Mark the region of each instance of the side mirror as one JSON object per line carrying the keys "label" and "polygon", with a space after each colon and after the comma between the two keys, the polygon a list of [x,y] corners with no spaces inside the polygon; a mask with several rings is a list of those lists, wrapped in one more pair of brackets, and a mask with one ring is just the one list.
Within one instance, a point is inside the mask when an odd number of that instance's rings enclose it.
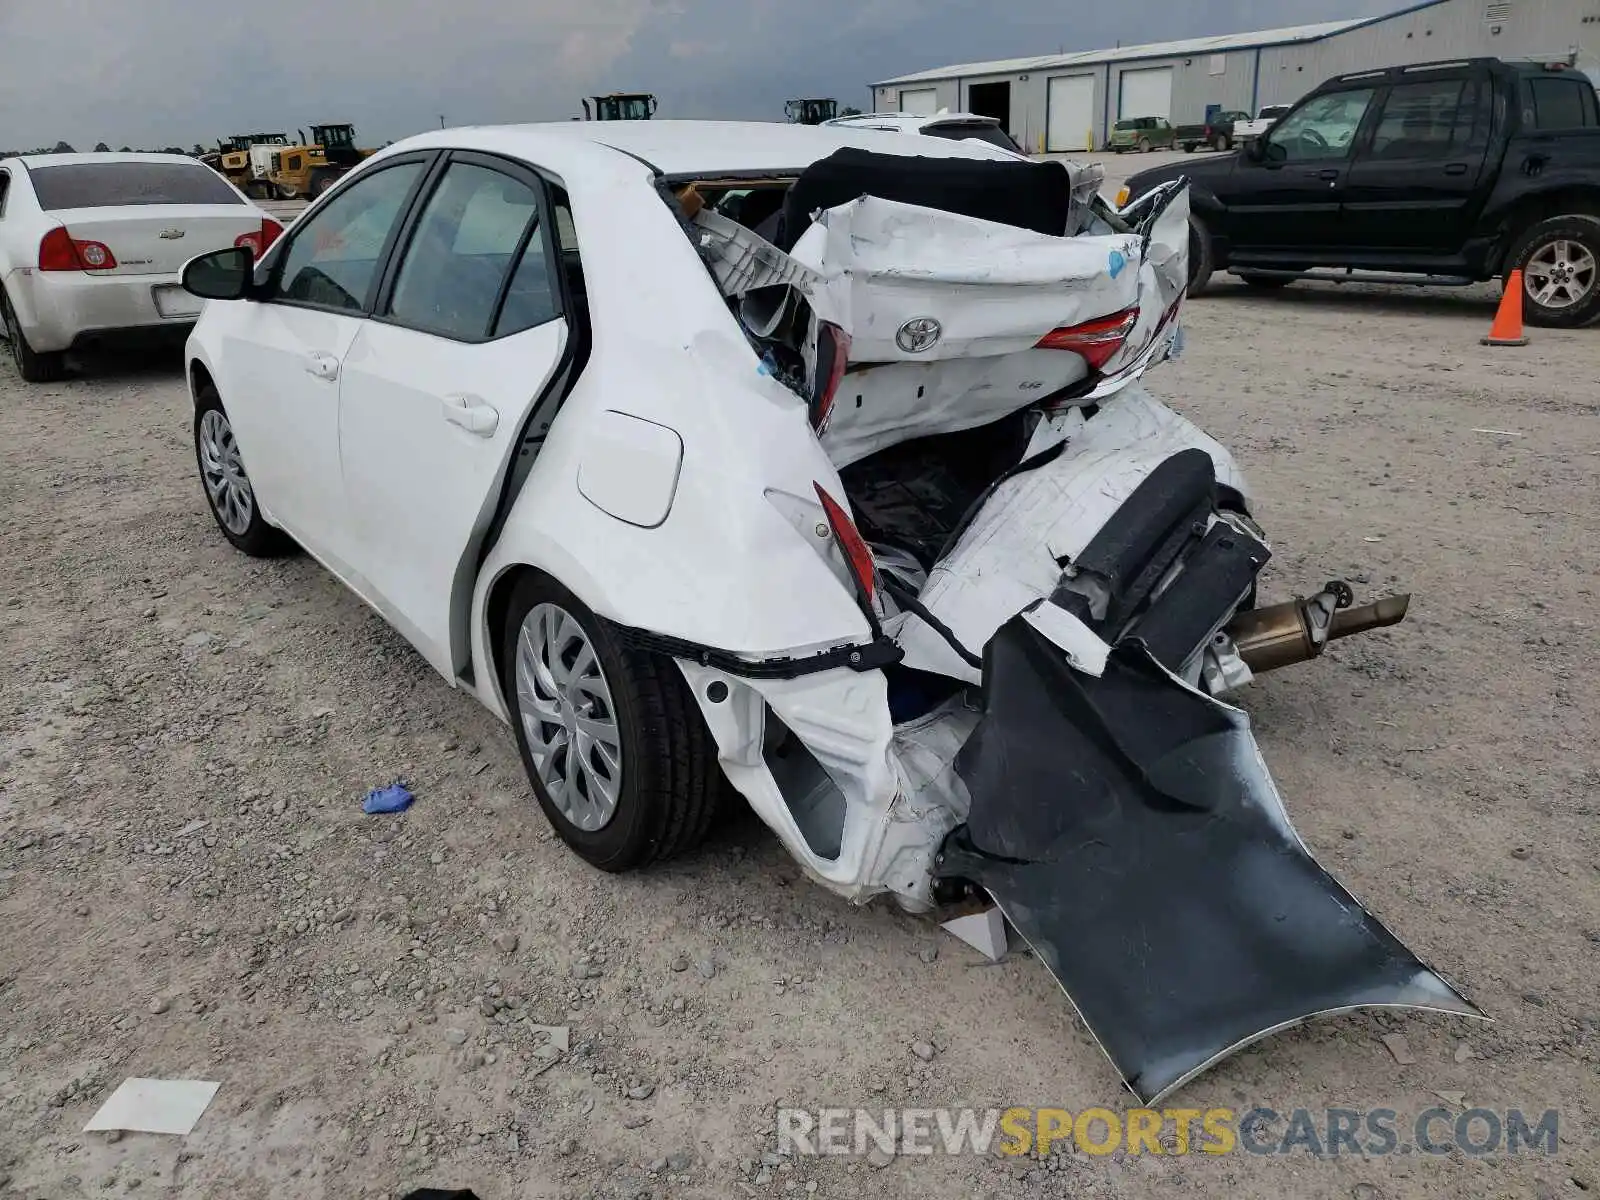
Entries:
{"label": "side mirror", "polygon": [[1248,140],[1243,147],[1243,153],[1245,158],[1250,161],[1260,163],[1266,160],[1266,140],[1264,136],[1258,136]]}
{"label": "side mirror", "polygon": [[250,290],[255,262],[254,256],[248,247],[234,247],[206,253],[190,260],[183,269],[180,282],[187,292],[202,299],[237,300],[245,298]]}

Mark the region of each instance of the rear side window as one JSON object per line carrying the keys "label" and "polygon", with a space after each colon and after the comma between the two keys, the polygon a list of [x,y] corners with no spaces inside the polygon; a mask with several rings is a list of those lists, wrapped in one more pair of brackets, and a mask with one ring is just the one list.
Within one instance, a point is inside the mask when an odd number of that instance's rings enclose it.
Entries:
{"label": "rear side window", "polygon": [[966,123],[953,123],[927,126],[919,131],[924,135],[953,140],[974,139],[1018,153],[1019,147],[1000,126],[982,122]]}
{"label": "rear side window", "polygon": [[1542,131],[1600,127],[1600,119],[1595,88],[1584,78],[1559,79],[1541,78],[1524,81],[1523,90],[1523,123],[1525,128]]}
{"label": "rear side window", "polygon": [[1431,159],[1448,157],[1452,152],[1461,150],[1472,142],[1477,115],[1478,83],[1459,80],[1440,80],[1399,85],[1390,90],[1373,137],[1371,155],[1380,159]]}
{"label": "rear side window", "polygon": [[29,172],[39,204],[45,211],[132,205],[209,204],[245,204],[218,174],[199,164],[152,162],[121,162],[76,164],[30,167]]}

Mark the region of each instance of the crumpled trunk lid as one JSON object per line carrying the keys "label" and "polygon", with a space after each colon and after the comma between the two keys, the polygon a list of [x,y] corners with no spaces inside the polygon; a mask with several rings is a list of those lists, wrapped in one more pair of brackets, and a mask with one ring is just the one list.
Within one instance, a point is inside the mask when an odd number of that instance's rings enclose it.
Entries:
{"label": "crumpled trunk lid", "polygon": [[[979,427],[1052,397],[1106,395],[1164,356],[1177,332],[1176,311],[1187,283],[1187,188],[1175,183],[1152,193],[1133,226],[1118,227],[1090,204],[1102,176],[1080,168],[1061,191],[1059,234],[869,194],[812,213],[788,253],[709,209],[695,216],[701,247],[725,295],[738,298],[741,323],[757,343],[797,349],[805,364],[794,388],[810,399],[828,392],[829,403],[817,421],[821,442],[835,464],[842,467],[901,442]],[[1093,366],[1071,350],[1037,348],[1046,334],[1125,313],[1132,321],[1115,354]],[[1011,170],[1022,164],[970,161],[945,165],[949,171]],[[843,334],[847,362],[821,350],[833,330]],[[804,174],[791,191],[806,195]]]}
{"label": "crumpled trunk lid", "polygon": [[1236,1049],[1315,1016],[1369,1006],[1418,1008],[1481,1017],[1479,1010],[1401,943],[1312,857],[1289,820],[1243,713],[1189,687],[1162,667],[1138,641],[1113,648],[1099,676],[1078,669],[1023,615],[996,633],[984,653],[984,716],[955,763],[972,799],[968,821],[951,833],[939,860],[939,875],[985,888],[1064,990],[1117,1070],[1141,1102],[1151,1105]]}

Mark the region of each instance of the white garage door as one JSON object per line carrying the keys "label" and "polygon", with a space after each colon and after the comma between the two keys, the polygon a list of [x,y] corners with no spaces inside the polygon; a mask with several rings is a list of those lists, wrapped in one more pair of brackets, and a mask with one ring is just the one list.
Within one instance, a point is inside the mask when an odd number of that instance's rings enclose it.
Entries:
{"label": "white garage door", "polygon": [[1120,77],[1119,119],[1142,117],[1155,117],[1170,118],[1173,77],[1173,70],[1169,67],[1124,71]]}
{"label": "white garage door", "polygon": [[913,115],[934,115],[937,111],[937,89],[920,90],[901,90],[900,95],[900,112]]}
{"label": "white garage door", "polygon": [[1046,147],[1049,152],[1083,151],[1089,149],[1087,140],[1093,126],[1094,76],[1084,75],[1048,79],[1047,85],[1047,126]]}

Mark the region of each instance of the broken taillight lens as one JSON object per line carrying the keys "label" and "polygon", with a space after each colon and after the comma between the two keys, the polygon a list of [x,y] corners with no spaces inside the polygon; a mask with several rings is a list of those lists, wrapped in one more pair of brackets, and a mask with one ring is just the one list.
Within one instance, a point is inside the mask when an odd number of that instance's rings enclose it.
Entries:
{"label": "broken taillight lens", "polygon": [[814,483],[815,490],[835,540],[841,549],[854,584],[858,602],[875,631],[878,625],[875,608],[877,577],[875,562],[871,551],[846,510],[833,499],[820,483]]}
{"label": "broken taillight lens", "polygon": [[1087,363],[1091,370],[1098,371],[1120,350],[1137,323],[1140,310],[1136,307],[1109,316],[1097,318],[1074,326],[1059,328],[1050,332],[1036,344],[1036,348],[1066,350],[1079,354]]}
{"label": "broken taillight lens", "polygon": [[851,342],[851,336],[836,325],[824,322],[819,324],[816,368],[810,407],[810,418],[814,431],[820,436],[827,428],[836,398],[846,370]]}

